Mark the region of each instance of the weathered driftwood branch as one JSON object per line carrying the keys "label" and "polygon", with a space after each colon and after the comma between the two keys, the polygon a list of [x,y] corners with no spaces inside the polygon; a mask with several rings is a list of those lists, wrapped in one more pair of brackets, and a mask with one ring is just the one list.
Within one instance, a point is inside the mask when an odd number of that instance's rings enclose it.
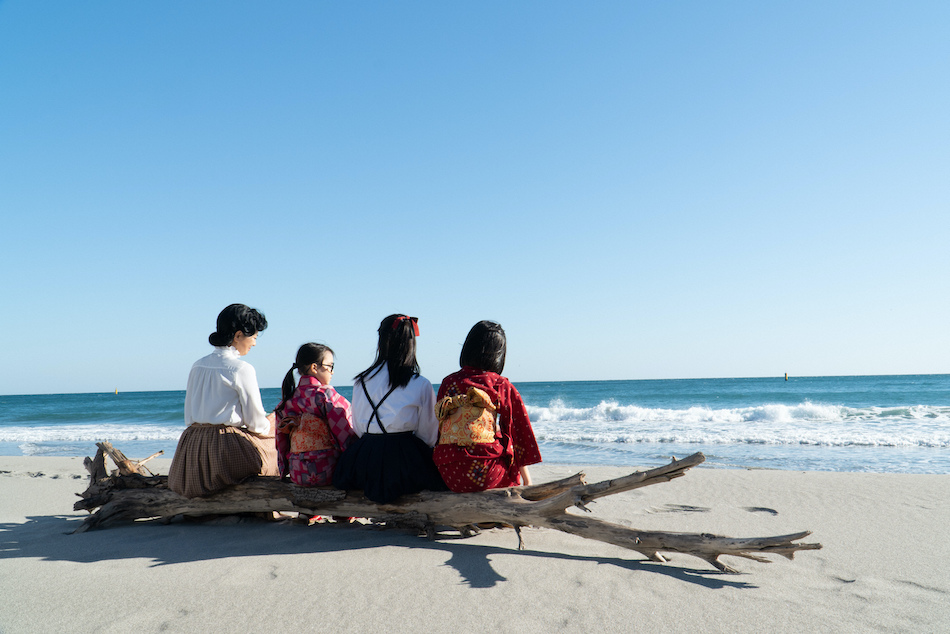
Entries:
{"label": "weathered driftwood branch", "polygon": [[154,475],[144,466],[147,462],[164,453],[160,451],[142,460],[136,461],[127,458],[123,452],[113,447],[111,443],[105,441],[97,443],[98,451],[95,459],[85,458],[84,465],[90,473],[91,482],[94,483],[109,476],[106,471],[104,458],[107,454],[117,467],[120,475],[129,475],[136,474],[144,476]]}
{"label": "weathered driftwood branch", "polygon": [[[76,532],[107,526],[116,522],[156,517],[168,521],[177,516],[199,516],[280,511],[370,518],[376,522],[415,529],[436,537],[438,530],[448,527],[468,536],[478,531],[478,524],[503,524],[517,530],[520,548],[524,548],[520,528],[526,526],[545,527],[631,549],[655,561],[666,561],[660,552],[675,552],[697,556],[724,572],[736,572],[718,559],[725,554],[768,563],[762,554],[774,553],[792,559],[796,551],[822,548],[818,543],[793,543],[811,534],[807,532],[771,537],[738,539],[707,534],[643,531],[566,512],[572,506],[588,512],[587,503],[598,498],[681,477],[690,468],[706,460],[701,452],[661,467],[593,484],[585,484],[582,473],[556,482],[471,493],[424,492],[402,497],[397,503],[377,504],[365,499],[360,492],[347,492],[330,488],[301,488],[274,478],[257,477],[206,498],[184,498],[168,489],[166,476],[147,476],[141,472],[141,464],[127,459],[107,443],[100,443],[98,456],[87,462],[92,482],[73,508],[92,512]],[[124,461],[118,472],[104,479],[103,451]]]}

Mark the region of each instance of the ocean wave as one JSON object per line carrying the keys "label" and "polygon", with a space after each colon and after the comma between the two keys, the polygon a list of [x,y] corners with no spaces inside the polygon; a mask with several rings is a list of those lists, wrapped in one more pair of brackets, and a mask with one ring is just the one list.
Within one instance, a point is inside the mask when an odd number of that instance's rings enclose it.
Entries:
{"label": "ocean wave", "polygon": [[528,406],[532,421],[543,422],[583,421],[588,422],[629,422],[687,421],[701,423],[738,423],[754,421],[790,422],[795,421],[822,421],[829,422],[853,420],[882,421],[892,419],[915,420],[938,420],[950,424],[950,406],[914,406],[883,408],[877,407],[857,408],[835,405],[814,404],[807,401],[796,405],[770,404],[749,407],[718,409],[696,406],[685,409],[646,408],[634,405],[620,405],[615,401],[603,401],[594,407],[586,408],[567,407],[562,400],[554,400],[546,407]]}
{"label": "ocean wave", "polygon": [[[950,407],[926,405],[858,408],[804,402],[796,404],[771,404],[732,408],[690,407],[681,409],[640,407],[636,405],[622,405],[613,400],[604,400],[591,407],[569,407],[561,400],[553,400],[546,406],[527,406],[538,440],[547,443],[593,443],[604,448],[621,444],[764,445],[847,447],[895,447],[950,448]],[[0,425],[0,442],[20,445],[89,444],[105,440],[118,444],[141,441],[175,444],[184,428],[184,424],[83,422],[78,424],[32,425]]]}
{"label": "ocean wave", "polygon": [[553,401],[546,407],[527,407],[539,440],[551,442],[627,443],[738,444],[949,448],[950,442],[950,407],[924,406],[854,408],[805,402],[796,405],[770,404],[739,408],[692,407],[684,409],[645,408],[634,405],[621,405],[614,401],[603,401],[590,408],[570,408],[561,401]]}
{"label": "ocean wave", "polygon": [[0,427],[0,442],[33,444],[38,443],[93,443],[101,441],[109,441],[114,444],[126,441],[177,441],[185,426],[141,425],[101,424],[99,425],[65,425],[26,427],[28,426],[10,426]]}

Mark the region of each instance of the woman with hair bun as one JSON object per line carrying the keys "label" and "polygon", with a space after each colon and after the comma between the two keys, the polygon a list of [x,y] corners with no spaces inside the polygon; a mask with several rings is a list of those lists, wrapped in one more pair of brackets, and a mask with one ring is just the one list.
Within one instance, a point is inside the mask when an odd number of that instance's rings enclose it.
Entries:
{"label": "woman with hair bun", "polygon": [[440,437],[434,451],[434,460],[447,486],[454,492],[470,492],[532,483],[526,466],[541,462],[540,451],[522,398],[510,381],[501,375],[505,365],[506,349],[505,332],[497,322],[481,321],[472,327],[463,345],[460,357],[461,370],[445,378],[441,383],[438,396],[437,415],[440,421]]}
{"label": "woman with hair bun", "polygon": [[[300,486],[325,486],[331,484],[334,470],[340,455],[356,437],[352,427],[350,403],[330,385],[334,370],[334,353],[327,345],[307,343],[299,347],[294,364],[285,376],[282,385],[282,401],[276,409],[276,443],[281,476]],[[294,383],[294,370],[300,374],[299,383]]]}
{"label": "woman with hair bun", "polygon": [[185,498],[209,495],[254,475],[278,475],[277,460],[272,419],[264,410],[254,367],[241,359],[255,345],[259,333],[267,327],[267,320],[261,312],[242,304],[232,304],[218,314],[216,331],[209,336],[209,343],[215,347],[212,353],[194,363],[189,375],[185,400],[184,416],[187,427],[181,436],[169,471],[168,487]]}
{"label": "woman with hair bun", "polygon": [[378,503],[387,503],[402,495],[425,490],[446,490],[432,459],[432,447],[438,438],[438,423],[434,414],[434,391],[430,382],[421,375],[416,356],[416,337],[418,333],[418,318],[394,314],[383,319],[378,329],[377,357],[372,365],[354,378],[352,406],[354,429],[359,437],[340,457],[333,479],[334,486],[345,490],[360,489],[368,499]]}

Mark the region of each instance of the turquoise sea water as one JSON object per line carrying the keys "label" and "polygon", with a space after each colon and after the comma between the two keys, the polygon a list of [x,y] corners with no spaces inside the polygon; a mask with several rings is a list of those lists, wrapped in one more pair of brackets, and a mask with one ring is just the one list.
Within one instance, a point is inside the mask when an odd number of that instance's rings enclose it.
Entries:
{"label": "turquoise sea water", "polygon": [[[823,377],[768,378],[516,383],[526,402],[546,462],[651,466],[701,450],[711,466],[740,468],[921,473],[950,473],[950,375]],[[162,449],[170,458],[184,425],[182,418],[184,391],[24,396],[0,396],[0,455],[86,456],[94,454],[96,441],[109,440],[128,455],[139,459]],[[264,406],[271,408],[279,401],[278,389],[263,389]],[[352,388],[340,386],[339,391],[349,398]]]}

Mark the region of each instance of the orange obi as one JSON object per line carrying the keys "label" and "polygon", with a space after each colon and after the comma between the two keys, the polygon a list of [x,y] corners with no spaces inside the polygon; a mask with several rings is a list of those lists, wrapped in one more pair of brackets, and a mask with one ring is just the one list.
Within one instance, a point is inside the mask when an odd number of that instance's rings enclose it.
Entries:
{"label": "orange obi", "polygon": [[336,446],[328,424],[326,420],[310,413],[305,413],[300,416],[299,423],[290,435],[290,453],[300,453],[330,449]]}
{"label": "orange obi", "polygon": [[439,445],[450,444],[469,446],[476,444],[490,444],[495,442],[496,424],[496,408],[487,393],[478,388],[470,387],[464,395],[445,397],[436,405],[436,415],[440,422]]}

